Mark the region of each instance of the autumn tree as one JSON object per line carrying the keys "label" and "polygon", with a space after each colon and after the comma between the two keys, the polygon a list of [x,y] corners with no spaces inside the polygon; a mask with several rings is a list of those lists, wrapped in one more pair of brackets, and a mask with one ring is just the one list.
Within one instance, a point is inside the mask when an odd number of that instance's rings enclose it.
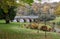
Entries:
{"label": "autumn tree", "polygon": [[60,14],[60,3],[56,6],[55,11],[55,15],[59,16]]}

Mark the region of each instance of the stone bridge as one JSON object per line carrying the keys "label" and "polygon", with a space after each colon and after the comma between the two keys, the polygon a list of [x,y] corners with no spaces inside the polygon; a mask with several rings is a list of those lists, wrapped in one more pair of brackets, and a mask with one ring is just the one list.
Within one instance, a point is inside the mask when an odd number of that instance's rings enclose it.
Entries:
{"label": "stone bridge", "polygon": [[15,22],[32,22],[37,21],[35,20],[39,17],[37,16],[16,16],[14,20],[12,21]]}

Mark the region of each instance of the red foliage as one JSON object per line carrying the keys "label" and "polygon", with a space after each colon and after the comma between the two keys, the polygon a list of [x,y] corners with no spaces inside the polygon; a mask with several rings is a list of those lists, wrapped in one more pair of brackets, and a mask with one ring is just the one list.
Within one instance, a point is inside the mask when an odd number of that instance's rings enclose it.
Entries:
{"label": "red foliage", "polygon": [[51,31],[53,29],[51,28],[46,27],[48,26],[43,26],[39,29],[45,31]]}

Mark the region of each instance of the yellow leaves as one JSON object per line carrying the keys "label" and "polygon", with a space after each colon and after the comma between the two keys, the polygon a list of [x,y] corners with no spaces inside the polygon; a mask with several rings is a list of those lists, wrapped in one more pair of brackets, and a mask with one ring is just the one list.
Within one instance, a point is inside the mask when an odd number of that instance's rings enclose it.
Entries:
{"label": "yellow leaves", "polygon": [[56,8],[56,11],[60,11],[60,6]]}
{"label": "yellow leaves", "polygon": [[56,6],[55,13],[56,15],[60,15],[60,6],[58,6],[57,8]]}
{"label": "yellow leaves", "polygon": [[60,1],[55,9],[55,11],[54,11],[56,15],[60,15]]}
{"label": "yellow leaves", "polygon": [[40,8],[36,5],[32,5],[33,10],[37,13],[39,9]]}
{"label": "yellow leaves", "polygon": [[39,8],[34,8],[35,13],[38,9]]}
{"label": "yellow leaves", "polygon": [[45,12],[49,9],[49,6],[44,6],[43,9],[44,13]]}

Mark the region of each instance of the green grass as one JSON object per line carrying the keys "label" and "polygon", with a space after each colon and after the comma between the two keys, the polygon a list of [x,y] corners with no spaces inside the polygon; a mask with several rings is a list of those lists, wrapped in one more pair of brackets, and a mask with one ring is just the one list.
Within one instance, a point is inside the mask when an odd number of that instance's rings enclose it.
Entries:
{"label": "green grass", "polygon": [[[0,39],[45,39],[44,34],[45,35],[44,33],[46,32],[41,31],[40,30],[38,34],[37,31],[39,30],[29,29],[23,28],[23,24],[29,24],[27,23],[15,23],[13,22],[9,24],[5,24],[5,21],[4,20],[0,20]],[[58,33],[51,32],[47,32],[47,38],[46,39],[60,39],[60,34]]]}

